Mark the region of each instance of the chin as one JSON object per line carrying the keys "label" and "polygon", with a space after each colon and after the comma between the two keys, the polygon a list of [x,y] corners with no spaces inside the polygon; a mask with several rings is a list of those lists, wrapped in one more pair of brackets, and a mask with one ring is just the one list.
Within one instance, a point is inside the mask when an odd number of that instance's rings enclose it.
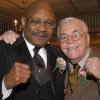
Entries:
{"label": "chin", "polygon": [[68,59],[74,60],[79,58],[79,56],[74,55],[76,56],[71,55],[67,57],[70,58]]}
{"label": "chin", "polygon": [[82,59],[78,56],[76,57],[69,57],[70,61],[74,64],[80,61]]}
{"label": "chin", "polygon": [[40,44],[36,44],[41,47],[42,47],[46,45],[47,44],[44,43]]}
{"label": "chin", "polygon": [[67,55],[69,58],[74,59],[79,57],[79,55],[74,52],[74,53],[67,54]]}

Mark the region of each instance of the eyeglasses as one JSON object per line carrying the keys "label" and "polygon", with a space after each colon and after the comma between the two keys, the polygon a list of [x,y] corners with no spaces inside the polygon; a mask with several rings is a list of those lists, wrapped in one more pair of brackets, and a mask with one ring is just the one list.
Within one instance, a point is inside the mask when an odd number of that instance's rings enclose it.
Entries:
{"label": "eyeglasses", "polygon": [[27,22],[31,23],[32,26],[37,27],[38,27],[42,24],[44,24],[45,27],[50,28],[54,28],[56,24],[56,22],[50,20],[42,21],[39,19],[33,19],[27,18],[27,20],[26,18]]}
{"label": "eyeglasses", "polygon": [[77,41],[81,39],[82,37],[86,35],[86,33],[85,31],[82,35],[80,32],[77,31],[75,32],[71,35],[66,35],[66,32],[65,34],[61,34],[59,39],[61,43],[62,42],[65,42],[69,40],[69,36],[71,39],[71,41]]}

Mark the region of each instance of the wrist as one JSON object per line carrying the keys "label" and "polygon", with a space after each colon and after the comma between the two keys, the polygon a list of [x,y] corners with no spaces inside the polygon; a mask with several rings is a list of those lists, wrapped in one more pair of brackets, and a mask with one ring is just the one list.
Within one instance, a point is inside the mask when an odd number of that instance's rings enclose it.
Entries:
{"label": "wrist", "polygon": [[6,75],[4,78],[4,83],[7,90],[14,88],[13,87],[12,82],[13,81],[8,79],[10,78]]}

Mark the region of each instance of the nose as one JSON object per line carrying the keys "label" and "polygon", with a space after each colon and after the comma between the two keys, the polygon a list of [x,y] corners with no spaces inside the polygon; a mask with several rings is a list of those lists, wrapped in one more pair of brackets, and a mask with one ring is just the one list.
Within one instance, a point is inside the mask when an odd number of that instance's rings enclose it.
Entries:
{"label": "nose", "polygon": [[48,31],[47,30],[46,24],[43,22],[39,25],[39,31],[44,32]]}
{"label": "nose", "polygon": [[67,43],[72,43],[73,41],[73,40],[72,36],[67,36],[67,40],[66,38]]}

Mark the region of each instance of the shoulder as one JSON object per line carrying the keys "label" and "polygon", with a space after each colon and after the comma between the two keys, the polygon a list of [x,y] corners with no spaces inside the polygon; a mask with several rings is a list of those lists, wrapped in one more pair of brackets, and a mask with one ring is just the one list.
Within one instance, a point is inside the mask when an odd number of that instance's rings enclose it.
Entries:
{"label": "shoulder", "polygon": [[0,41],[0,52],[6,50],[7,46],[8,48],[10,44],[5,43],[4,41]]}
{"label": "shoulder", "polygon": [[92,49],[91,55],[95,56],[100,57],[100,53],[98,52],[100,52],[100,48],[96,46],[92,45],[90,46]]}
{"label": "shoulder", "polygon": [[46,49],[48,52],[53,54],[53,56],[62,56],[62,53],[60,49],[53,46],[49,44],[47,46],[46,44]]}
{"label": "shoulder", "polygon": [[[13,50],[14,52],[16,47],[14,45],[16,44],[12,44],[12,45],[8,43],[8,44],[3,41],[0,41],[0,55],[3,57],[4,56],[8,57],[6,56],[9,56],[14,53]],[[0,56],[0,58],[1,58],[1,57]]]}

